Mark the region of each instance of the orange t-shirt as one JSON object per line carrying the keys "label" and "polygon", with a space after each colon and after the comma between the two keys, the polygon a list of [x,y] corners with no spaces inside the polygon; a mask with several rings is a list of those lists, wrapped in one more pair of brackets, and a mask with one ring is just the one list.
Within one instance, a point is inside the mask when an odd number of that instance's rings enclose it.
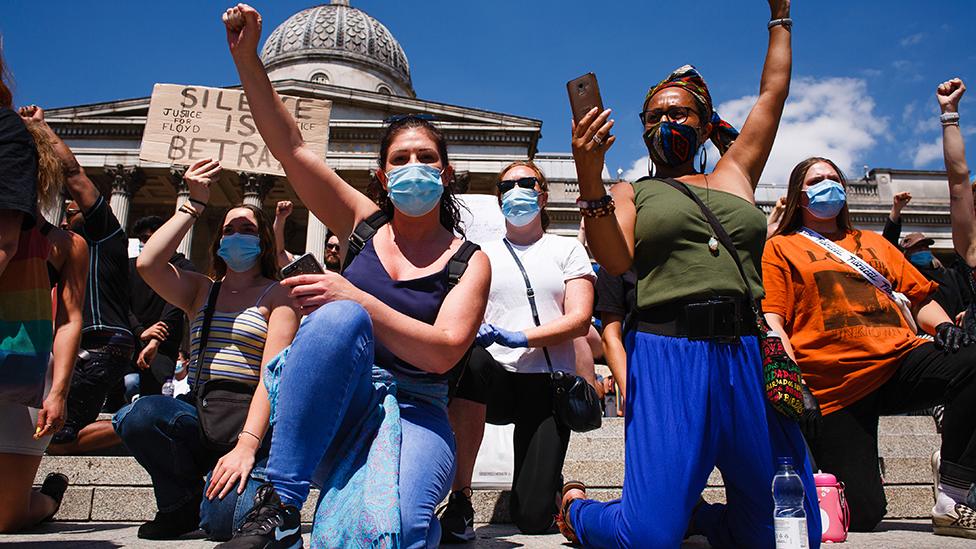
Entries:
{"label": "orange t-shirt", "polygon": [[[767,241],[763,257],[763,276],[766,295],[763,304],[763,312],[781,315],[785,320],[786,335],[793,347],[805,380],[818,400],[825,415],[850,405],[877,389],[891,377],[906,353],[927,342],[914,334],[892,300],[843,261],[800,234],[779,235]],[[907,261],[900,251],[878,234],[872,232],[853,231],[834,243],[863,259],[892,283],[896,290],[906,295],[915,307],[936,291],[938,285],[928,280]]]}

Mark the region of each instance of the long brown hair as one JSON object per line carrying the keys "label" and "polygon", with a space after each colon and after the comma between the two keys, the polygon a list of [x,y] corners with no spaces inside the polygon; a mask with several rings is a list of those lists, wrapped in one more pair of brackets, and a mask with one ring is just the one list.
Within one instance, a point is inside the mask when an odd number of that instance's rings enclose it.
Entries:
{"label": "long brown hair", "polygon": [[[797,164],[792,171],[789,179],[786,205],[781,223],[773,235],[791,234],[801,228],[803,224],[801,199],[803,191],[802,187],[807,173],[812,166],[819,163],[826,163],[835,171],[842,186],[847,189],[849,184],[843,172],[832,160],[822,157],[810,157]],[[848,204],[845,204],[836,218],[838,229],[846,233],[854,230],[850,217]]]}
{"label": "long brown hair", "polygon": [[3,51],[2,36],[0,36],[0,107],[11,108],[13,103],[12,93],[8,86],[9,77],[3,57]]}
{"label": "long brown hair", "polygon": [[[247,209],[252,212],[256,220],[261,251],[259,258],[260,272],[263,277],[273,280],[279,280],[280,276],[277,264],[277,252],[271,224],[262,209],[249,204],[237,204],[224,212],[224,220],[228,211],[235,209]],[[211,277],[217,281],[226,275],[227,267],[226,262],[217,254],[223,235],[223,218],[211,246]]]}
{"label": "long brown hair", "polygon": [[[496,196],[500,197],[499,191],[497,184],[501,182],[504,175],[515,167],[526,167],[535,172],[541,192],[548,192],[549,189],[547,180],[545,175],[539,167],[531,160],[515,161],[504,167],[498,174],[494,191]],[[544,205],[540,209],[540,217],[543,230],[547,229],[550,223],[550,219]]]}
{"label": "long brown hair", "polygon": [[[423,129],[435,143],[443,168],[447,169],[450,164],[448,154],[446,139],[440,130],[435,127],[431,122],[417,116],[407,116],[389,123],[381,140],[378,162],[379,168],[385,171],[390,147],[395,137],[405,130],[417,128]],[[452,177],[446,186],[440,200],[439,209],[439,219],[442,226],[450,231],[463,236],[464,232],[460,217],[460,205],[456,198],[457,190],[456,178]],[[367,188],[367,194],[386,215],[389,219],[393,220],[394,206],[382,184],[374,174]]]}

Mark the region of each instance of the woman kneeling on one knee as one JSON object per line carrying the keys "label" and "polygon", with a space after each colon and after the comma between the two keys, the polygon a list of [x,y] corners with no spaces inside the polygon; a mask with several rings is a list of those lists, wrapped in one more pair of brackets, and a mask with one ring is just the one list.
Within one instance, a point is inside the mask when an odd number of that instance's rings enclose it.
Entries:
{"label": "woman kneeling on one knee", "polygon": [[[236,380],[255,389],[236,446],[223,456],[209,448],[201,438],[193,385],[187,397],[176,398],[160,395],[146,396],[117,412],[113,422],[125,445],[152,477],[158,511],[154,519],[139,527],[138,537],[149,539],[171,539],[202,526],[212,539],[228,539],[244,518],[244,512],[237,512],[239,496],[250,499],[261,483],[251,478],[261,478],[267,457],[266,435],[270,410],[267,392],[262,382],[264,365],[290,343],[297,329],[299,316],[285,288],[277,283],[276,251],[269,221],[261,209],[247,205],[229,208],[211,249],[212,278],[175,267],[168,262],[210,199],[210,186],[217,178],[221,169],[216,161],[202,160],[189,169],[184,178],[190,191],[189,200],[147,241],[135,264],[143,278],[163,299],[181,308],[193,321],[191,325],[191,363],[188,376],[190,383],[221,379]],[[215,279],[221,281],[204,350],[199,349],[206,305]],[[202,477],[210,470],[210,480],[205,484]]]}
{"label": "woman kneeling on one knee", "polygon": [[[433,509],[447,494],[454,471],[454,439],[446,413],[449,373],[472,345],[485,308],[491,272],[487,257],[454,234],[461,229],[445,137],[430,122],[411,115],[390,122],[379,145],[378,168],[370,189],[374,202],[341,178],[321,156],[304,145],[298,126],[273,89],[256,51],[261,31],[259,14],[244,4],[224,13],[230,47],[257,128],[305,206],[340,237],[344,272],[294,276],[283,281],[307,317],[285,357],[269,369],[274,428],[268,470],[269,483],[260,489],[248,521],[223,548],[301,546],[299,511],[308,496],[312,479],[322,488],[311,536],[315,547],[436,547],[441,537]],[[462,276],[458,276],[458,264],[466,265]]]}
{"label": "woman kneeling on one knee", "polygon": [[[766,219],[755,206],[755,190],[772,147],[789,89],[792,59],[788,0],[770,0],[769,45],[757,100],[739,134],[714,112],[711,93],[696,69],[686,65],[649,90],[641,112],[645,142],[655,167],[655,176],[615,185],[608,197],[601,178],[606,150],[613,144],[611,112],[593,110],[574,124],[572,147],[580,185],[580,200],[587,240],[597,260],[610,274],[622,274],[633,267],[637,278],[634,330],[627,334],[627,410],[623,496],[608,503],[580,499],[584,494],[567,484],[560,527],[587,547],[678,547],[686,533],[706,534],[712,547],[775,548],[773,499],[770,488],[780,456],[792,459],[804,484],[809,547],[815,549],[820,543],[820,517],[812,474],[799,425],[767,404],[754,303],[763,296],[760,263],[766,232]],[[707,504],[699,498],[715,466],[723,473],[727,505]],[[710,138],[722,156],[708,175],[703,162],[695,169],[696,152]],[[705,206],[730,235],[729,249],[722,245],[699,203]]]}
{"label": "woman kneeling on one knee", "polygon": [[[550,369],[576,375],[573,339],[587,334],[593,303],[593,271],[584,248],[577,239],[544,233],[549,220],[544,208],[548,197],[548,184],[540,169],[531,162],[515,162],[501,171],[496,188],[507,225],[504,239],[484,244],[484,250],[492,262],[492,281],[486,313],[471,360],[450,406],[452,423],[458,440],[458,469],[449,503],[440,519],[444,543],[459,543],[474,539],[470,484],[486,418],[492,424],[515,424],[514,439],[515,462],[511,506],[512,519],[523,533],[546,533],[553,525],[570,430],[554,418]],[[521,268],[531,283],[541,325],[536,326]]]}

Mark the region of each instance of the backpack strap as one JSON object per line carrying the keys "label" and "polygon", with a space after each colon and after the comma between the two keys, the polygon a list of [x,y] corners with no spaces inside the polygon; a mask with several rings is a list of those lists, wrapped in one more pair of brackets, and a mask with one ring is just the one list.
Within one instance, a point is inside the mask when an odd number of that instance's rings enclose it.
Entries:
{"label": "backpack strap", "polygon": [[382,226],[389,222],[389,219],[382,210],[378,210],[362,221],[356,226],[348,241],[348,245],[345,257],[340,272],[344,272],[351,262],[363,249],[368,241],[375,236],[375,235]]}
{"label": "backpack strap", "polygon": [[448,290],[457,285],[464,273],[472,256],[480,249],[480,246],[470,241],[465,240],[454,255],[450,259],[447,266],[448,274]]}

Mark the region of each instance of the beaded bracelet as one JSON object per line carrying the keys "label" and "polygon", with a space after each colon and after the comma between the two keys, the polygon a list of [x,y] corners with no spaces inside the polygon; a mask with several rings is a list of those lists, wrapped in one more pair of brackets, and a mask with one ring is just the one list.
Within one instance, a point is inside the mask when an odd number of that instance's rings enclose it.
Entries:
{"label": "beaded bracelet", "polygon": [[595,201],[588,201],[580,199],[575,201],[580,210],[582,216],[591,218],[602,217],[612,214],[615,210],[615,205],[611,195],[607,194]]}

